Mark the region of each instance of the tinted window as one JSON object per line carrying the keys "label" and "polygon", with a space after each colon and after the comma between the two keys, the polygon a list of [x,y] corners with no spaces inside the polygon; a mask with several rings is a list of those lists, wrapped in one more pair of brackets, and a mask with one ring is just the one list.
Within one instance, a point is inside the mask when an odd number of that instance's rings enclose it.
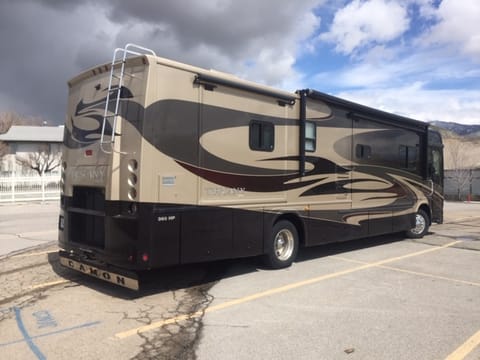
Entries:
{"label": "tinted window", "polygon": [[314,152],[316,149],[316,127],[315,123],[307,121],[305,124],[305,150],[307,151]]}
{"label": "tinted window", "polygon": [[399,148],[399,158],[401,166],[406,169],[415,171],[417,167],[418,154],[417,147],[415,146],[400,145]]}
{"label": "tinted window", "polygon": [[372,150],[370,146],[361,144],[357,144],[356,147],[355,154],[356,152],[356,158],[359,159],[370,159]]}
{"label": "tinted window", "polygon": [[250,149],[260,151],[274,151],[274,126],[272,123],[260,121],[251,121],[249,129],[249,143]]}

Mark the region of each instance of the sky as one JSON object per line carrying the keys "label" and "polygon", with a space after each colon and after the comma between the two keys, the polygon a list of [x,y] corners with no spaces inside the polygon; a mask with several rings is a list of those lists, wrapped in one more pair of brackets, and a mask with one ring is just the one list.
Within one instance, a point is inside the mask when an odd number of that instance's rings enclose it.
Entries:
{"label": "sky", "polygon": [[87,68],[110,61],[115,48],[134,43],[153,49],[160,56],[202,67],[232,73],[243,78],[289,91],[310,88],[369,106],[424,121],[446,121],[480,125],[480,0],[470,0],[195,0],[0,0],[0,112],[13,111],[26,116],[43,117],[51,126],[65,122],[68,80]]}

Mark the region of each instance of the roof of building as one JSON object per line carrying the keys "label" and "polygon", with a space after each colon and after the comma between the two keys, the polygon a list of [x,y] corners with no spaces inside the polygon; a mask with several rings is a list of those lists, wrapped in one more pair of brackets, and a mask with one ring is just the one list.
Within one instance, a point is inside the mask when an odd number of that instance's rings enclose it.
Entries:
{"label": "roof of building", "polygon": [[11,126],[9,130],[4,134],[0,134],[0,141],[13,142],[63,142],[64,126]]}

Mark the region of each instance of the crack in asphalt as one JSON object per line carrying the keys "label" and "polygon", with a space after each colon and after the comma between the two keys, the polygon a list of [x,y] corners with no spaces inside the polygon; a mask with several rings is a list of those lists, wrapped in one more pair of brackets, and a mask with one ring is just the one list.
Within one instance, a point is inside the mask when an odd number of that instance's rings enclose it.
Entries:
{"label": "crack in asphalt", "polygon": [[[43,292],[48,289],[58,286],[58,284],[52,284],[51,286],[47,286],[43,287],[40,289],[33,289],[29,291],[25,291],[20,293],[18,293],[12,296],[4,298],[0,300],[0,305],[8,304],[9,303],[22,298],[26,296],[32,295],[35,297],[39,297],[43,296]],[[20,307],[17,304],[16,307]]]}
{"label": "crack in asphalt", "polygon": [[38,267],[49,264],[48,263],[48,261],[34,264],[32,264],[21,267],[3,271],[0,274],[0,276],[3,276],[11,274],[25,270],[31,269],[37,267]]}
{"label": "crack in asphalt", "polygon": [[[120,323],[126,320],[134,320],[141,323],[146,325],[151,324],[152,320],[151,317],[151,313],[155,308],[155,306],[146,304],[146,308],[137,310],[138,314],[138,315],[134,316],[130,316],[127,312],[120,312],[120,314],[122,314],[122,318],[117,322]],[[118,314],[119,312],[109,312],[114,314]]]}
{"label": "crack in asphalt", "polygon": [[[13,318],[15,315],[13,310],[14,308],[21,309],[34,305],[38,301],[46,299],[48,296],[42,293],[42,292],[38,292],[28,297],[16,304],[4,309],[0,310],[0,322],[7,319]],[[24,296],[27,296],[31,294],[29,294],[24,294]]]}
{"label": "crack in asphalt", "polygon": [[[2,283],[2,293],[0,293],[0,306],[16,302],[16,301],[25,297],[36,299],[40,299],[45,290],[51,289],[59,286],[58,280],[64,280],[56,274],[53,268],[59,265],[58,254],[48,254],[47,259],[43,260],[33,257],[18,258],[8,257],[0,259],[0,265],[1,271],[0,276]],[[18,267],[9,269],[13,265]],[[69,285],[67,282],[62,288]],[[15,307],[20,307],[17,303]]]}
{"label": "crack in asphalt", "polygon": [[[209,294],[209,290],[215,285],[217,281],[213,281],[204,284],[191,287],[183,291],[171,291],[172,296],[177,305],[175,309],[162,316],[164,319],[201,312],[200,316],[193,317],[164,326],[155,331],[137,334],[144,341],[140,347],[141,351],[131,359],[134,360],[158,359],[163,360],[171,359],[192,360],[196,360],[196,349],[200,340],[203,327],[203,318],[205,311],[215,298]],[[152,321],[147,311],[142,317],[135,319],[149,325]],[[148,319],[147,323],[144,319]]]}

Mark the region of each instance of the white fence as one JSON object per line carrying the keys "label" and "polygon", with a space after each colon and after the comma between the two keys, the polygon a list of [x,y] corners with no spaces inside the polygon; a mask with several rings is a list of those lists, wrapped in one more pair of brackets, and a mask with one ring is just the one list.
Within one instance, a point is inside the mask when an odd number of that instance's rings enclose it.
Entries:
{"label": "white fence", "polygon": [[23,176],[19,177],[15,176],[0,176],[0,203],[11,202],[38,201],[55,200],[60,198],[60,174],[49,174],[42,176],[37,175],[31,176]]}

